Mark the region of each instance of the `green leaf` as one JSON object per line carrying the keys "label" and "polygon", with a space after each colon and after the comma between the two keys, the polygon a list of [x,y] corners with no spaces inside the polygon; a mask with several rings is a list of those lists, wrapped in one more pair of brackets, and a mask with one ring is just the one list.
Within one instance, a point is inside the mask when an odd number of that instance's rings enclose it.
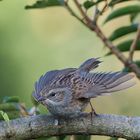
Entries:
{"label": "green leaf", "polygon": [[[129,41],[125,41],[117,45],[117,48],[122,52],[126,52],[130,50],[130,47],[133,41],[134,40],[127,40]],[[136,50],[140,50],[140,40],[139,40],[136,45],[135,51]],[[107,56],[113,54],[110,52],[105,55]]]}
{"label": "green leaf", "polygon": [[131,0],[111,0],[109,4],[107,5],[112,6],[113,6],[120,3],[129,1],[133,1]]}
{"label": "green leaf", "polygon": [[104,22],[105,23],[106,23],[112,20],[113,19],[123,16],[128,15],[134,13],[139,13],[140,11],[140,6],[138,5],[132,5],[130,6],[126,6],[122,8],[120,8],[116,10],[111,12],[107,17]]}
{"label": "green leaf", "polygon": [[87,1],[84,2],[83,5],[85,9],[89,9],[91,7],[95,5],[95,2],[87,0]]}
{"label": "green leaf", "polygon": [[19,97],[15,96],[13,96],[9,97],[11,96],[7,96],[3,98],[3,103],[14,102],[18,103],[19,101]]}
{"label": "green leaf", "polygon": [[9,122],[9,118],[7,114],[8,113],[6,113],[1,110],[0,109],[0,113],[3,118],[6,122]]}
{"label": "green leaf", "polygon": [[[122,71],[125,72],[131,72],[130,68],[126,67],[125,68],[124,67]],[[136,60],[138,61],[134,61],[134,62],[140,69],[140,60]]]}
{"label": "green leaf", "polygon": [[134,13],[130,15],[130,22],[133,23],[133,22],[139,14],[140,13]]}
{"label": "green leaf", "polygon": [[37,2],[32,5],[28,5],[24,8],[27,9],[31,9],[40,8],[44,8],[54,6],[61,6],[64,1],[65,0],[38,0]]}
{"label": "green leaf", "polygon": [[138,25],[139,24],[133,24],[129,26],[124,26],[117,29],[110,35],[109,40],[113,41],[123,36],[133,32],[137,31]]}
{"label": "green leaf", "polygon": [[1,104],[0,105],[0,110],[7,111],[15,111],[18,110],[16,111],[20,110],[19,103],[3,103]]}
{"label": "green leaf", "polygon": [[101,2],[105,0],[97,0],[96,2],[90,1],[92,0],[88,0],[84,2],[83,5],[85,9],[88,9]]}
{"label": "green leaf", "polygon": [[[15,119],[21,117],[20,111],[10,111],[6,112],[6,113],[11,121],[12,118],[13,119]],[[0,115],[0,121],[4,119],[2,115]]]}

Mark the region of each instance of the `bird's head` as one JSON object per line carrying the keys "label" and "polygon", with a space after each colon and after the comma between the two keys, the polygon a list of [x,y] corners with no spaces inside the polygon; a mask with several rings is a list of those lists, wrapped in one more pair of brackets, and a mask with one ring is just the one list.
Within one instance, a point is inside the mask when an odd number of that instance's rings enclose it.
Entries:
{"label": "bird's head", "polygon": [[67,88],[54,88],[56,89],[52,89],[47,92],[43,92],[43,91],[40,93],[35,92],[34,91],[33,96],[37,102],[41,103],[46,106],[48,107],[53,105],[54,106],[60,105],[64,105],[68,104],[71,100],[72,99],[72,95],[71,91]]}

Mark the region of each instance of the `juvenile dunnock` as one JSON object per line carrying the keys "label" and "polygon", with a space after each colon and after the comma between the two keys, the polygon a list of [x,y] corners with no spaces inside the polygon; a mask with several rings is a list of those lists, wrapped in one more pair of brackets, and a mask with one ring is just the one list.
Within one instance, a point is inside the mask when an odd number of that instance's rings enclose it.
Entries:
{"label": "juvenile dunnock", "polygon": [[107,95],[113,92],[119,91],[130,87],[134,85],[134,82],[129,81],[135,76],[131,73],[119,72],[110,72],[90,73],[91,70],[93,70],[98,67],[101,62],[98,58],[91,58],[86,61],[78,68],[70,68],[59,70],[55,70],[47,72],[45,75],[41,76],[39,80],[35,83],[35,90],[32,96],[36,99],[35,100],[46,106],[50,113],[55,116],[59,117],[68,118],[76,117],[82,114],[86,106],[90,103],[90,99],[98,96]]}

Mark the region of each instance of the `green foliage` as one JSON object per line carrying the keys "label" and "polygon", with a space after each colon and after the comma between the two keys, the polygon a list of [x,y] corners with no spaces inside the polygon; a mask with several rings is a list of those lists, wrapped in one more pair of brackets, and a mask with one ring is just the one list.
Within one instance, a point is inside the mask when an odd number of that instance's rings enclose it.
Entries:
{"label": "green foliage", "polygon": [[119,17],[126,16],[124,15],[129,15],[135,13],[139,13],[140,11],[140,6],[138,5],[133,5],[129,6],[126,6],[122,8],[120,8],[116,10],[111,12],[107,17],[104,22],[105,23],[109,22],[110,21]]}
{"label": "green foliage", "polygon": [[44,8],[54,6],[61,6],[64,2],[64,0],[38,0],[37,2],[30,6],[28,4],[25,8],[25,9],[29,9],[40,8]]}
{"label": "green foliage", "polygon": [[109,4],[108,5],[112,7],[113,6],[117,4],[119,4],[123,2],[133,1],[131,0],[111,0]]}
{"label": "green foliage", "polygon": [[0,104],[0,108],[1,112],[0,120],[3,120],[3,118],[7,120],[12,119],[19,118],[21,115],[21,106],[19,100],[20,99],[16,96],[6,96],[6,98],[5,96]]}
{"label": "green foliage", "polygon": [[6,122],[9,122],[10,119],[9,118],[7,114],[8,113],[3,112],[5,111],[0,110],[0,114]]}
{"label": "green foliage", "polygon": [[124,26],[119,28],[114,31],[112,31],[114,32],[110,35],[109,40],[113,41],[119,38],[129,34],[130,33],[136,32],[138,28],[138,24],[133,24],[129,26]]}
{"label": "green foliage", "polygon": [[134,14],[130,14],[130,19],[131,23],[134,22],[134,21],[139,14],[140,13],[132,13]]}
{"label": "green foliage", "polygon": [[96,5],[101,2],[105,0],[97,0],[96,2],[88,0],[84,2],[83,5],[85,9],[88,9],[94,6],[95,5]]}
{"label": "green foliage", "polygon": [[0,110],[6,111],[10,111],[19,110],[19,104],[17,103],[1,103],[0,106]]}
{"label": "green foliage", "polygon": [[[118,27],[120,28],[116,28],[108,38],[110,41],[114,41],[119,39],[125,36],[127,36],[131,34],[132,33],[136,33],[138,29],[140,23],[134,23],[136,18],[140,13],[140,5],[136,4],[138,5],[130,5],[119,8],[115,10],[112,10],[111,12],[106,18],[104,22],[105,23],[106,23],[113,20],[113,19],[117,19],[118,17],[122,17],[126,15],[128,15],[130,17],[130,21],[129,25]],[[117,45],[115,46],[122,52],[129,52],[130,50],[130,46],[132,45],[133,41],[133,39],[130,40],[126,39],[124,40]],[[109,4],[109,6],[114,6],[115,9],[115,5],[124,2],[122,3],[130,1],[128,0],[123,0],[125,1],[119,0],[115,0],[117,1],[111,1]],[[140,41],[137,41],[135,50],[139,51],[140,49]],[[105,56],[113,54],[110,52],[106,54],[107,55]]]}
{"label": "green foliage", "polygon": [[[125,52],[129,51],[131,45],[133,41],[134,40],[128,40],[126,41],[119,43],[121,44],[116,45],[118,49],[122,52]],[[140,40],[136,43],[136,47],[135,50],[140,50]],[[105,55],[107,56],[113,54],[110,52]]]}
{"label": "green foliage", "polygon": [[15,96],[5,96],[3,99],[3,103],[15,102],[18,103],[19,101],[19,97]]}

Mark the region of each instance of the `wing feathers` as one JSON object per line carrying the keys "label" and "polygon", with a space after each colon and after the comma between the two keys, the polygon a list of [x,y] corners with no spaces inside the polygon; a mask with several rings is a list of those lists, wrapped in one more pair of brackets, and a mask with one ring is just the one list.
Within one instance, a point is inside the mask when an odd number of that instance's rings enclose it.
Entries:
{"label": "wing feathers", "polygon": [[123,83],[124,82],[128,81],[134,77],[134,75],[130,74],[124,74],[123,76],[118,78],[119,77],[114,77],[114,81],[111,83],[107,85],[107,88],[111,88]]}
{"label": "wing feathers", "polygon": [[135,85],[135,84],[134,80],[132,83],[132,81],[130,82],[126,82],[119,85],[115,86],[114,87],[109,89],[108,92],[113,92],[123,90],[131,87]]}
{"label": "wing feathers", "polygon": [[81,64],[78,70],[84,71],[88,72],[98,67],[99,63],[101,63],[101,61],[97,60],[100,58],[92,58],[87,60],[82,64]]}
{"label": "wing feathers", "polygon": [[[110,72],[111,73],[86,73],[80,74],[86,78],[84,79],[90,79],[90,83],[87,83],[88,87],[87,85],[87,90],[79,96],[82,97],[89,98],[93,98],[99,96],[106,95],[110,93],[122,90],[133,86],[135,83],[130,80],[134,78],[134,74],[121,72],[113,72],[115,73]],[[83,81],[83,82],[87,82],[85,81],[87,80]]]}

